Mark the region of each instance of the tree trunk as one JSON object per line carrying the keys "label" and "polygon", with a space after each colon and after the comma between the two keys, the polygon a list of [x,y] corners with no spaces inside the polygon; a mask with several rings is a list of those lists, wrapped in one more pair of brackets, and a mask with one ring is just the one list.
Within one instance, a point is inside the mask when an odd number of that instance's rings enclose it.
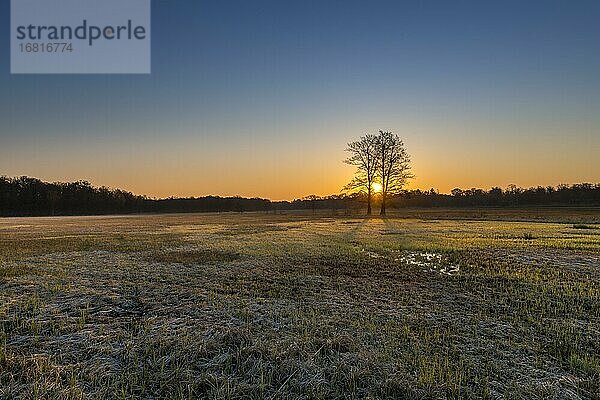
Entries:
{"label": "tree trunk", "polygon": [[371,215],[372,213],[371,201],[372,193],[371,195],[371,191],[369,188],[368,192],[367,205],[367,215]]}
{"label": "tree trunk", "polygon": [[381,206],[380,215],[386,215],[386,195],[384,192],[382,195],[382,201]]}

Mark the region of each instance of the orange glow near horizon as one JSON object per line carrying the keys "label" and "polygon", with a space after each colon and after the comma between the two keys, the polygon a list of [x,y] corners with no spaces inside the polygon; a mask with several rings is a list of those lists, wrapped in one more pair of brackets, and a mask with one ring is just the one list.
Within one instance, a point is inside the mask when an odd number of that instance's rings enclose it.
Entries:
{"label": "orange glow near horizon", "polygon": [[[32,145],[9,144],[1,149],[0,173],[9,176],[26,175],[48,181],[88,180],[94,185],[122,189],[155,198],[202,196],[208,195],[258,197],[280,200],[291,200],[313,194],[323,196],[338,194],[353,176],[354,168],[343,163],[347,155],[344,149],[348,141],[356,139],[369,128],[340,127],[325,130],[337,133],[325,136],[320,135],[320,130],[295,130],[264,140],[250,136],[228,139],[225,133],[209,140],[198,134],[193,137],[156,137],[144,141],[120,139],[117,144],[112,140],[85,139],[55,141],[51,138]],[[415,123],[396,130],[403,139],[412,159],[412,168],[415,178],[408,183],[407,188],[427,190],[433,188],[447,194],[454,188],[468,189],[475,187],[487,190],[495,186],[506,188],[510,183],[523,187],[557,185],[563,183],[600,182],[600,163],[596,160],[600,145],[600,135],[596,135],[595,128],[581,129],[577,141],[566,132],[544,130],[546,138],[541,142],[536,135],[519,137],[512,133],[499,132],[487,137],[469,136],[461,133],[465,125],[453,127]],[[447,132],[435,135],[429,132]]]}

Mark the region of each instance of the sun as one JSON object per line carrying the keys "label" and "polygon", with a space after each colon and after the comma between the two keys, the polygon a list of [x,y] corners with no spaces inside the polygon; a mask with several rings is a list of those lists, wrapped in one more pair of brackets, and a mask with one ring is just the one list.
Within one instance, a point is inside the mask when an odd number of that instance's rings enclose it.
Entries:
{"label": "sun", "polygon": [[372,186],[373,191],[377,193],[382,192],[382,185],[379,183],[373,183]]}

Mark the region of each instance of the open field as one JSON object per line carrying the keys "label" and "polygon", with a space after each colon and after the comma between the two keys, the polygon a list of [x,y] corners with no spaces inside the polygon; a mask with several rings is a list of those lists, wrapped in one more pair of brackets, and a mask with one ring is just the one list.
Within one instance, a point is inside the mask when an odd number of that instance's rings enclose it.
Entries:
{"label": "open field", "polygon": [[233,214],[0,219],[0,399],[252,398],[257,399],[407,398],[600,399],[600,209],[561,209],[541,210],[411,210],[383,219],[357,216]]}

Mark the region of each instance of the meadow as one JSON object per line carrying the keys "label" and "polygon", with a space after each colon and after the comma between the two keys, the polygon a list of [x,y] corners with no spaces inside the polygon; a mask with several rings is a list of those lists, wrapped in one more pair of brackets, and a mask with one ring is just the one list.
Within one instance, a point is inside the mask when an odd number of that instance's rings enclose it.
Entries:
{"label": "meadow", "polygon": [[358,215],[294,213],[282,214],[190,214],[0,219],[0,399],[306,399],[600,399],[600,209],[549,208],[543,209],[405,210],[383,218]]}

